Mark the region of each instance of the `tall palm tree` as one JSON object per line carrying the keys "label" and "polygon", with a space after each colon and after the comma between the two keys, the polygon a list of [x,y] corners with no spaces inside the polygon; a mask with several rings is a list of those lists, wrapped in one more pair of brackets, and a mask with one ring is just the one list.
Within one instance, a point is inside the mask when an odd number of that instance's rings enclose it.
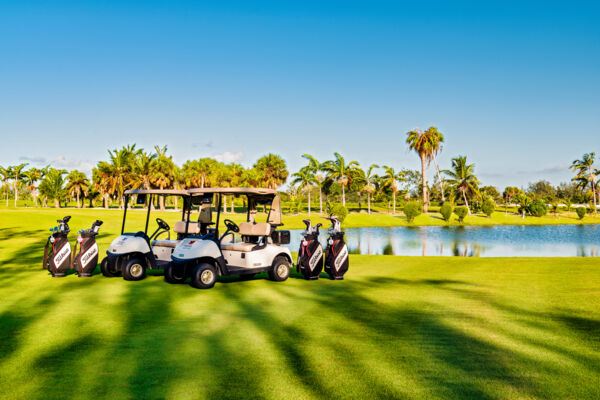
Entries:
{"label": "tall palm tree", "polygon": [[24,180],[32,194],[34,200],[34,204],[37,208],[37,191],[36,182],[42,179],[43,175],[43,171],[37,168],[31,168],[24,172],[24,176],[25,176]]}
{"label": "tall palm tree", "polygon": [[[434,153],[439,147],[440,139],[429,130],[425,132],[419,129],[418,129],[407,132],[406,142],[409,146],[409,150],[413,150],[419,155],[421,162],[422,192],[423,190],[423,212],[427,212],[429,201],[429,197],[426,179],[426,170],[432,158]],[[441,140],[443,141],[443,135]]]}
{"label": "tall palm tree", "polygon": [[581,160],[575,159],[570,167],[577,175],[572,180],[577,182],[577,186],[583,190],[590,184],[593,196],[594,208],[594,212],[597,213],[596,184],[597,170],[593,170],[593,166],[595,157],[595,152],[584,154]]}
{"label": "tall palm tree", "polygon": [[319,173],[322,169],[322,164],[313,156],[309,154],[304,154],[301,156],[309,161],[308,167],[314,175],[315,179],[315,184],[319,190],[319,206],[320,214],[323,215],[322,196],[322,188],[324,180],[323,176]]}
{"label": "tall palm tree", "polygon": [[9,194],[9,188],[8,181],[10,180],[11,176],[11,171],[10,167],[1,167],[0,165],[0,176],[2,180],[3,185],[6,187],[6,205],[8,208]]}
{"label": "tall palm tree", "polygon": [[474,173],[475,164],[467,164],[466,156],[459,156],[452,159],[452,169],[442,171],[449,177],[448,182],[457,192],[461,194],[467,208],[469,216],[471,214],[467,197],[467,195],[479,195],[479,186],[480,182]]}
{"label": "tall palm tree", "polygon": [[278,155],[270,153],[256,160],[258,161],[252,166],[262,173],[262,183],[268,188],[275,189],[285,183],[289,174],[285,161],[285,160]]}
{"label": "tall palm tree", "polygon": [[136,149],[136,144],[125,146],[119,150],[108,151],[111,162],[99,162],[98,167],[109,184],[109,194],[115,195],[119,200],[119,207],[123,208],[123,194],[126,188],[131,185],[132,176],[136,158],[142,151],[142,149]]}
{"label": "tall palm tree", "polygon": [[80,198],[81,194],[87,196],[89,189],[90,184],[88,178],[84,173],[77,170],[72,170],[66,177],[68,182],[66,186],[67,193],[71,196],[76,196],[77,204],[77,208],[81,208]]}
{"label": "tall palm tree", "polygon": [[393,197],[393,214],[395,214],[396,204],[396,194],[399,189],[399,181],[405,181],[404,174],[402,171],[398,173],[395,172],[394,168],[387,166],[383,166],[385,173],[386,174],[382,177],[384,186],[389,186],[392,191]]}
{"label": "tall palm tree", "polygon": [[292,175],[293,178],[292,185],[298,184],[298,189],[302,190],[302,189],[306,190],[307,194],[308,202],[308,216],[311,217],[311,190],[313,185],[317,182],[314,174],[312,169],[308,166],[309,167],[304,167],[297,172]]}
{"label": "tall palm tree", "polygon": [[151,179],[153,170],[153,162],[157,157],[157,153],[147,153],[143,151],[137,155],[133,167],[133,173],[131,179],[131,187],[134,189],[140,188],[147,189],[151,189]]}
{"label": "tall palm tree", "polygon": [[339,183],[342,188],[342,205],[345,206],[345,189],[351,180],[355,171],[359,167],[359,163],[356,161],[351,161],[347,164],[344,158],[338,153],[334,152],[335,160],[329,160],[323,163],[321,168],[323,171],[328,173],[327,177]]}
{"label": "tall palm tree", "polygon": [[437,155],[442,149],[441,143],[445,142],[444,141],[444,136],[436,127],[430,126],[425,132],[430,138],[432,145],[432,158],[436,171],[439,185],[440,189],[441,197],[442,202],[445,202],[445,197],[443,185],[443,180],[441,176],[439,167],[437,161]]}
{"label": "tall palm tree", "polygon": [[21,163],[21,164],[14,166],[10,167],[11,175],[12,180],[13,178],[13,183],[15,198],[15,203],[14,201],[15,208],[17,207],[18,193],[19,189],[18,187],[19,181],[24,179],[25,177],[23,169],[26,168],[24,167],[30,164],[26,163]]}
{"label": "tall palm tree", "polygon": [[[172,160],[172,156],[166,156],[167,146],[160,147],[158,146],[154,146],[158,157],[153,161],[151,183],[160,189],[164,189],[172,186],[175,180],[177,168]],[[160,196],[160,209],[165,210],[164,196]]]}
{"label": "tall palm tree", "polygon": [[60,202],[66,195],[64,187],[65,183],[64,175],[68,172],[62,169],[58,169],[50,168],[45,176],[41,182],[39,187],[40,193],[50,199],[54,199],[54,208],[60,208]]}
{"label": "tall palm tree", "polygon": [[261,173],[255,168],[251,168],[244,170],[244,171],[241,177],[241,185],[244,187],[256,187],[259,185],[261,178]]}
{"label": "tall palm tree", "polygon": [[370,216],[371,212],[371,198],[372,194],[376,191],[376,186],[372,183],[375,181],[373,173],[374,168],[379,168],[379,165],[375,164],[373,164],[368,168],[367,172],[365,176],[366,182],[365,191],[367,192],[368,208],[368,213]]}
{"label": "tall palm tree", "polygon": [[110,179],[110,165],[105,162],[99,162],[96,169],[95,167],[92,171],[92,177],[93,187],[101,196],[104,208],[107,209],[109,206]]}

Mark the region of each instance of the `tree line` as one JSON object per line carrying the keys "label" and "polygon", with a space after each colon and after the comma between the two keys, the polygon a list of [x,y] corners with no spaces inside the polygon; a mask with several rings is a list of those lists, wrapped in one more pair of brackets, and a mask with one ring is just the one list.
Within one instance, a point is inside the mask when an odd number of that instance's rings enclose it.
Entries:
{"label": "tree line", "polygon": [[[176,165],[166,147],[155,146],[153,151],[145,151],[134,144],[108,151],[108,159],[97,163],[90,178],[80,171],[60,169],[50,166],[26,169],[27,163],[0,168],[0,177],[3,183],[2,191],[8,207],[9,197],[13,198],[16,207],[19,196],[32,199],[34,204],[46,207],[50,201],[56,208],[69,199],[76,202],[77,207],[83,207],[85,199],[91,207],[99,200],[106,209],[113,201],[123,208],[124,190],[137,188],[182,189],[197,187],[263,187],[277,189],[289,182],[288,189],[281,194],[285,201],[298,203],[306,199],[309,216],[313,207],[312,202],[317,195],[320,213],[331,202],[339,202],[346,208],[347,197],[360,208],[366,199],[366,212],[371,215],[373,202],[386,204],[391,213],[396,213],[398,198],[402,203],[412,200],[419,200],[423,212],[427,212],[431,202],[458,204],[464,205],[469,213],[480,210],[485,202],[520,204],[522,208],[536,199],[548,204],[591,202],[595,211],[598,200],[597,182],[598,170],[595,166],[595,153],[587,153],[570,165],[575,175],[571,182],[554,187],[547,180],[530,184],[528,188],[506,187],[501,194],[494,186],[483,186],[475,174],[475,165],[467,162],[466,155],[452,158],[450,168],[441,170],[436,160],[446,138],[435,126],[423,131],[418,129],[407,132],[405,141],[408,148],[418,156],[421,162],[421,170],[402,169],[397,171],[392,166],[373,164],[363,169],[357,161],[347,160],[339,153],[335,152],[332,159],[320,161],[311,154],[302,154],[307,164],[291,175],[282,156],[270,153],[261,157],[248,169],[237,163],[224,163],[211,158],[188,160],[180,166]],[[430,183],[427,178],[427,172],[432,163],[435,175]],[[162,201],[159,205],[164,210],[165,205]]]}

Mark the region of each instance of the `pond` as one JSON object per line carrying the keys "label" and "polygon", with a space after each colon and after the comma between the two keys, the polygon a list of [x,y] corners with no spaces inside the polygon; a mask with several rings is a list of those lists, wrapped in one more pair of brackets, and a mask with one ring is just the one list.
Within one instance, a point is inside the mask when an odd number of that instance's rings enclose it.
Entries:
{"label": "pond", "polygon": [[[346,229],[346,238],[351,254],[383,254],[409,256],[457,256],[480,257],[593,257],[600,256],[600,225],[548,225],[546,226],[498,226],[482,227],[478,226],[450,227],[433,226],[413,227],[387,227],[353,228]],[[291,250],[297,250],[302,236],[302,230],[291,230]],[[321,230],[321,243],[326,244],[327,230]]]}

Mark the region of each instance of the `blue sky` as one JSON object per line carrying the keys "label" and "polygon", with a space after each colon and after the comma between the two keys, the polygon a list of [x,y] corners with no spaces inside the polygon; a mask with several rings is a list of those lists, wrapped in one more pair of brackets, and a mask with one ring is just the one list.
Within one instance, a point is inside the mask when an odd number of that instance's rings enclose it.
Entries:
{"label": "blue sky", "polygon": [[448,168],[452,156],[466,155],[485,185],[524,185],[541,177],[556,183],[570,179],[569,163],[586,151],[600,151],[600,7],[592,2],[359,2],[287,1],[265,2],[56,2],[0,2],[0,165],[29,161],[33,166],[51,162],[62,167],[86,169],[107,156],[106,149],[134,143],[149,150],[154,144],[167,145],[178,164],[187,159],[214,156],[237,161],[247,166],[266,151],[283,155],[293,171],[303,164],[300,154],[307,152],[325,160],[336,151],[366,167],[373,162],[401,168],[419,168],[418,158],[405,149],[405,131],[436,125],[447,137],[440,161],[442,168]]}

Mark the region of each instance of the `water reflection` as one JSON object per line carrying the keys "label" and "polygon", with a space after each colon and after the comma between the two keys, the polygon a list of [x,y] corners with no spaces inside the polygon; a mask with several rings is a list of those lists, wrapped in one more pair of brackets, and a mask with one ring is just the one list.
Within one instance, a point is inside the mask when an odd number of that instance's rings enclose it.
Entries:
{"label": "water reflection", "polygon": [[[346,230],[346,238],[351,254],[370,254],[432,256],[489,257],[521,256],[526,257],[540,256],[547,257],[575,256],[584,257],[600,257],[600,225],[556,225],[554,226],[507,226],[473,227],[466,226],[452,227],[401,227],[355,228]],[[297,247],[300,240],[302,230],[292,231],[292,247]],[[325,244],[327,234],[323,234],[320,239]]]}

